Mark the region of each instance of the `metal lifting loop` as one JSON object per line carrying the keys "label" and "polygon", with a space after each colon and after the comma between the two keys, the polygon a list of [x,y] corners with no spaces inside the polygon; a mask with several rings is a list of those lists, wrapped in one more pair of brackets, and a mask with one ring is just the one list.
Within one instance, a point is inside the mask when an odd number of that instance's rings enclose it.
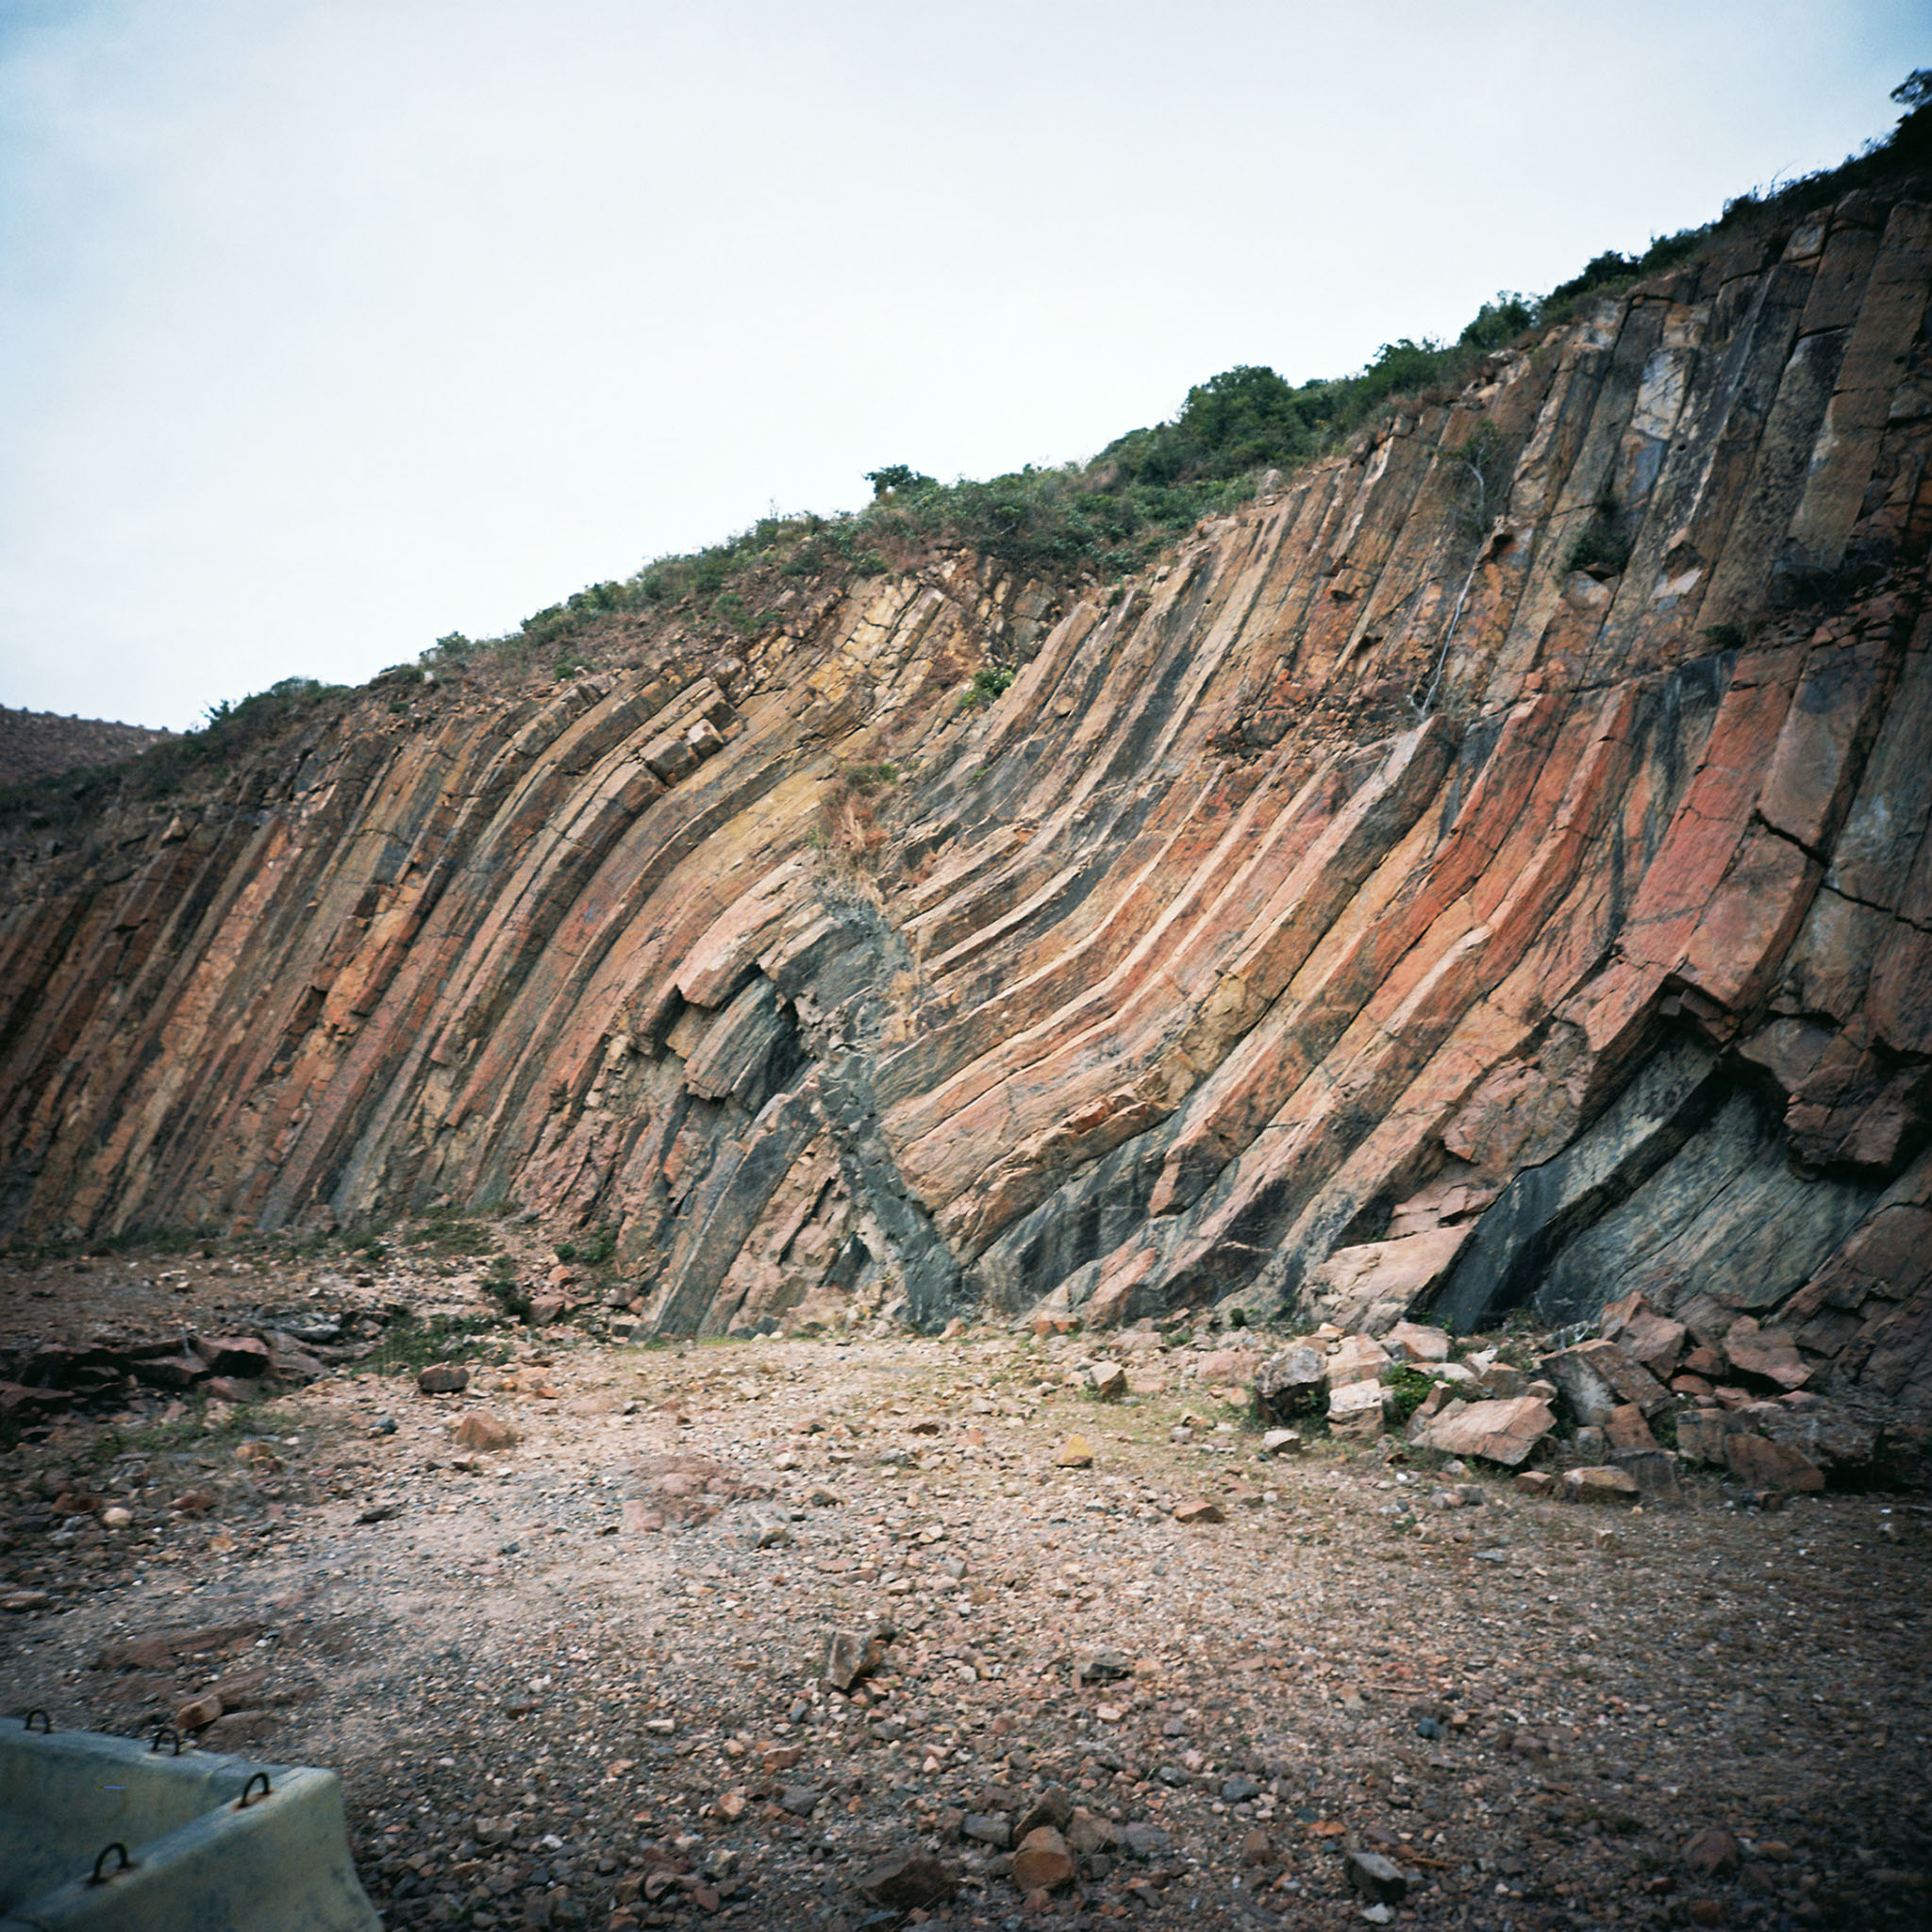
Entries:
{"label": "metal lifting loop", "polygon": [[42,1721],[41,1727],[42,1734],[52,1736],[51,1714],[43,1707],[36,1707],[29,1710],[25,1720],[25,1728],[29,1732],[34,1729],[34,1719],[38,1716]]}
{"label": "metal lifting loop", "polygon": [[[98,1854],[88,1884],[94,1886],[102,1885],[121,1873],[133,1868],[134,1863],[125,1844],[115,1840],[108,1845]],[[110,1854],[118,1854],[120,1862],[113,1873],[104,1874],[101,1868]]]}
{"label": "metal lifting loop", "polygon": [[265,1771],[258,1771],[250,1776],[236,1806],[237,1811],[249,1806],[256,1784],[259,1781],[262,1797],[273,1796],[269,1774]]}
{"label": "metal lifting loop", "polygon": [[179,1733],[173,1725],[162,1724],[157,1728],[150,1748],[151,1755],[159,1753],[162,1749],[164,1740],[173,1740],[172,1756],[178,1757],[183,1749],[183,1740]]}

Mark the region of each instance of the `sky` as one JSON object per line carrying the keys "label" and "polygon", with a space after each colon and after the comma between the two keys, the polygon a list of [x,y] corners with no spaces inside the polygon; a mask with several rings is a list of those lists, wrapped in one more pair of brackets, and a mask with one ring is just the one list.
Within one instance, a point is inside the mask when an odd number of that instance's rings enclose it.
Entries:
{"label": "sky", "polygon": [[1932,56],[1918,0],[0,0],[0,704],[177,728],[290,675],[357,683],[455,630],[486,638],[583,586],[727,536],[772,510],[858,508],[867,470],[900,461],[946,479],[1088,457],[1121,432],[1171,416],[1192,384],[1237,363],[1267,362],[1293,380],[1356,369],[1391,338],[1453,335],[1496,290],[1545,291],[1597,254],[1714,218],[1732,194],[1840,159],[1897,117],[1888,91]]}

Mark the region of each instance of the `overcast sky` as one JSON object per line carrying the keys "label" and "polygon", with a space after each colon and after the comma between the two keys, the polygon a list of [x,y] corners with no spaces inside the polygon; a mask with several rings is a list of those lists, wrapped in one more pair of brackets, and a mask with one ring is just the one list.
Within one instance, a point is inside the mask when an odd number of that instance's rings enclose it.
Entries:
{"label": "overcast sky", "polygon": [[1546,290],[1597,253],[1711,218],[1740,190],[1837,160],[1896,117],[1887,91],[1931,57],[1919,3],[1573,4],[1563,0],[0,0],[0,703],[173,726],[291,674],[357,682],[455,629],[491,636],[577,588],[729,534],[770,509],[858,508],[866,470],[899,460],[947,478],[1088,456],[1119,432],[1172,414],[1191,384],[1238,362],[1268,362],[1292,379],[1344,373],[1394,336],[1454,333],[1496,289]]}

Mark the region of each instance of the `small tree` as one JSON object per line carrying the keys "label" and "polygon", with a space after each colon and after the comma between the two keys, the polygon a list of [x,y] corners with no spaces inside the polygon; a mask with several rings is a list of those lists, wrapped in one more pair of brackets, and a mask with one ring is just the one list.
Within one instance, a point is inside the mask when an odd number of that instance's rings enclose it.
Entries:
{"label": "small tree", "polygon": [[896,492],[921,491],[936,487],[935,479],[902,464],[892,464],[866,474],[866,480],[874,486],[874,500],[883,499]]}

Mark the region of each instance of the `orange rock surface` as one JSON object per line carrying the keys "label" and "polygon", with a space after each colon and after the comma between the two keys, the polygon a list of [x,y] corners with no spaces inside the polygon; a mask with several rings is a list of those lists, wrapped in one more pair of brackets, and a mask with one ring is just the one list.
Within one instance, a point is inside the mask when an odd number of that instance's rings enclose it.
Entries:
{"label": "orange rock surface", "polygon": [[[1124,587],[1019,582],[958,551],[882,578],[824,574],[725,664],[692,636],[544,692],[373,692],[159,804],[126,791],[75,839],[12,823],[0,943],[0,1228],[25,1235],[200,1224],[331,1226],[437,1204],[512,1199],[562,1229],[615,1225],[621,1290],[658,1332],[714,1334],[886,1312],[930,1329],[973,1307],[1115,1322],[1209,1300],[1383,1326],[1414,1305],[1461,1326],[1525,1300],[1564,1320],[1635,1291],[1706,1344],[1741,1316],[1813,1376],[1932,1404],[1932,617],[1923,601],[1932,522],[1932,207],[1864,192],[1794,224],[1723,242],[1496,357],[1461,396],[1423,401],[1190,536]],[[1469,527],[1463,451],[1480,427],[1514,464],[1499,516]],[[1569,567],[1606,502],[1629,550],[1622,569]],[[960,689],[987,662],[1018,674],[991,704],[963,708]]]}

